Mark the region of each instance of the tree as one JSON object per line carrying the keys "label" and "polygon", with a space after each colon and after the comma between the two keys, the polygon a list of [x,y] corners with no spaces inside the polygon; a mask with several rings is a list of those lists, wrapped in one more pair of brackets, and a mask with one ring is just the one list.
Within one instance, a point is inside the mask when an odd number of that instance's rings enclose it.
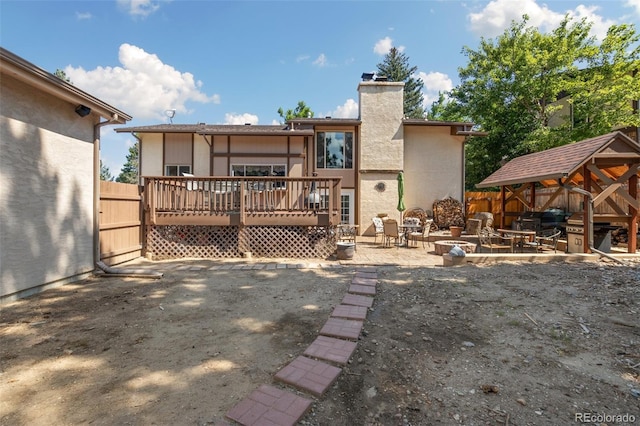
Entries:
{"label": "tree", "polygon": [[107,181],[113,181],[113,177],[111,174],[109,167],[103,164],[102,160],[100,158],[100,180]]}
{"label": "tree", "polygon": [[129,148],[129,152],[126,158],[126,162],[121,170],[121,172],[117,178],[116,177],[116,182],[136,184],[140,183],[139,182],[138,168],[139,160],[139,154],[138,145],[137,143]]}
{"label": "tree", "polygon": [[285,114],[281,106],[277,111],[281,118],[286,122],[295,118],[313,118],[314,114],[310,107],[306,105],[304,101],[299,101],[295,109],[294,110],[288,109]]}
{"label": "tree", "polygon": [[424,118],[425,112],[423,105],[424,99],[422,93],[424,84],[420,78],[413,77],[417,70],[416,66],[411,67],[409,64],[409,57],[393,46],[385,56],[382,62],[377,65],[379,75],[387,77],[389,81],[400,82],[404,82],[404,115],[408,118]]}
{"label": "tree", "polygon": [[68,83],[73,84],[70,79],[63,70],[57,68],[53,75]]}
{"label": "tree", "polygon": [[638,38],[632,25],[612,26],[600,46],[589,34],[591,25],[584,20],[573,22],[567,16],[552,33],[542,34],[534,27],[527,27],[528,17],[524,16],[521,22],[513,22],[505,32],[494,40],[481,39],[479,48],[475,50],[466,47],[462,50],[468,58],[468,64],[459,70],[461,83],[450,94],[456,109],[489,134],[484,138],[472,138],[467,144],[467,187],[478,182],[501,166],[505,161],[521,155],[546,149],[608,132],[616,125],[637,126],[640,122],[637,112],[633,112],[632,101],[640,98],[640,76],[633,71],[640,68],[640,51],[637,45]]}

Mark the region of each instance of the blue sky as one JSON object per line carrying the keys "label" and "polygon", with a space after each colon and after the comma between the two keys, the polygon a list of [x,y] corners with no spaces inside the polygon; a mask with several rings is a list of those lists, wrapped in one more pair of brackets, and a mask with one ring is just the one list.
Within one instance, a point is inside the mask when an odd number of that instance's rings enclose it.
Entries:
{"label": "blue sky", "polygon": [[[316,117],[357,117],[357,87],[362,72],[373,72],[392,45],[403,50],[425,84],[424,96],[427,109],[440,91],[449,90],[459,82],[457,69],[467,63],[461,52],[463,45],[476,49],[481,37],[493,38],[526,12],[532,24],[544,31],[553,29],[566,13],[593,22],[593,35],[601,38],[611,24],[634,23],[640,32],[640,0],[572,1],[505,0],[357,1],[318,1],[124,0],[66,1],[0,0],[0,45],[49,72],[62,68],[76,86],[134,117],[126,126],[168,123],[167,110],[176,109],[173,123],[245,124],[273,124],[279,122],[278,108],[291,109],[302,99],[314,112]],[[115,177],[119,174],[133,140],[130,134],[116,135],[112,126],[104,126],[102,133],[101,158]]]}

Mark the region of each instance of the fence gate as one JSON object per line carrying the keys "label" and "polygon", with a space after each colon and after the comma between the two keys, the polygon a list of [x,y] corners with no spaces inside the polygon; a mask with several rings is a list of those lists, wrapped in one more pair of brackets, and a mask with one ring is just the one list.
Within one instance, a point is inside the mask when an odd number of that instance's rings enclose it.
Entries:
{"label": "fence gate", "polygon": [[138,185],[113,182],[100,181],[100,212],[99,219],[100,259],[108,265],[115,265],[142,256],[142,204]]}

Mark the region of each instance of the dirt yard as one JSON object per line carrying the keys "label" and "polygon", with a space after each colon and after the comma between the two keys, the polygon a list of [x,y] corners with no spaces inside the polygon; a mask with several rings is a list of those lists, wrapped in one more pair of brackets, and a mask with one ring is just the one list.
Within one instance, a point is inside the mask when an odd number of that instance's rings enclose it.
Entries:
{"label": "dirt yard", "polygon": [[[301,423],[307,425],[562,425],[595,419],[595,424],[640,424],[640,265],[626,267],[609,261],[567,264],[502,264],[454,267],[378,266],[379,290],[354,355],[333,386],[315,402]],[[154,266],[166,274],[161,280],[125,278],[93,278],[0,307],[0,425],[210,425],[233,424],[224,418],[226,412],[261,384],[274,384],[273,375],[306,349],[344,295],[357,267],[293,269],[276,263],[260,269],[218,269],[217,261],[162,262]]]}

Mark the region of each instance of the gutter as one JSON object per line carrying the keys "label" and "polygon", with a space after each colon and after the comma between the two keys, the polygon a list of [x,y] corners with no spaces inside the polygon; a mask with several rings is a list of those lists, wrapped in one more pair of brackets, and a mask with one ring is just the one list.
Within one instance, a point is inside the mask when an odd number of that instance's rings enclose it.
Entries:
{"label": "gutter", "polygon": [[625,266],[629,266],[625,262],[599,250],[594,247],[593,222],[593,212],[595,207],[594,205],[593,194],[590,192],[580,188],[569,186],[562,182],[562,178],[558,178],[557,181],[559,186],[570,191],[575,192],[588,197],[589,201],[588,210],[588,227],[589,231],[588,240],[588,248],[593,252],[603,257],[607,258]]}

